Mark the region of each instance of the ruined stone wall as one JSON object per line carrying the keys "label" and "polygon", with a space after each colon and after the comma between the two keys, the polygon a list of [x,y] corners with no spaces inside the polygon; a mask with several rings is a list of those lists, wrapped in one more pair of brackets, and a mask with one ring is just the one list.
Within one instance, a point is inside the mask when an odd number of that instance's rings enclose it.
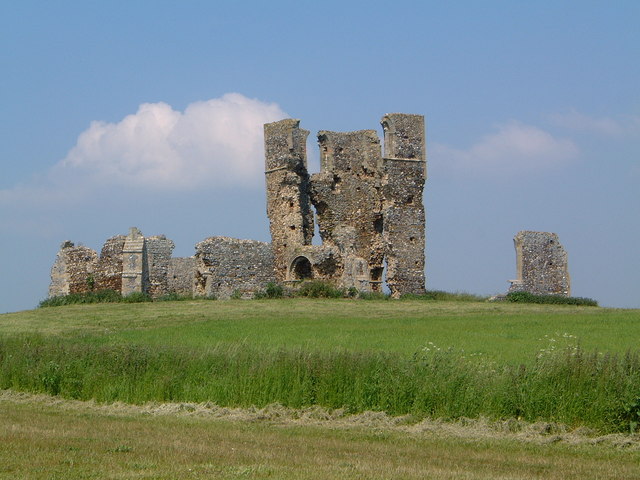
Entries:
{"label": "ruined stone wall", "polygon": [[65,295],[76,293],[83,293],[93,290],[95,279],[94,275],[98,258],[97,253],[93,250],[87,247],[81,246],[75,246],[71,241],[65,241],[61,246],[51,271],[51,283],[49,289],[49,297]]}
{"label": "ruined stone wall", "polygon": [[365,290],[379,290],[382,282],[383,261],[384,253],[381,186],[381,169],[382,159],[379,139],[373,129],[346,133],[321,131],[318,135],[321,157],[321,172],[311,176],[311,199],[316,211],[319,230],[324,245],[337,247],[342,254],[342,286],[355,286],[355,274],[362,280],[374,280],[371,284],[366,284]]}
{"label": "ruined stone wall", "polygon": [[381,121],[385,134],[384,147],[383,210],[385,249],[387,264],[387,283],[394,298],[407,293],[421,294],[425,292],[425,212],[423,202],[423,193],[426,176],[426,157],[424,117],[420,115],[396,114],[386,114]]}
{"label": "ruined stone wall", "polygon": [[121,292],[122,286],[122,257],[124,245],[126,237],[123,235],[117,235],[108,239],[105,243],[101,251],[100,256],[95,271],[95,290],[113,290],[117,292]]}
{"label": "ruined stone wall", "polygon": [[[309,278],[327,279],[343,287],[377,291],[382,289],[385,257],[387,262],[387,283],[394,297],[407,293],[425,293],[424,267],[425,221],[423,190],[426,177],[426,162],[424,117],[420,115],[388,114],[382,120],[385,136],[385,154],[381,154],[380,141],[375,131],[367,130],[346,133],[322,131],[317,134],[321,157],[321,171],[309,177],[306,168],[306,152],[303,144],[309,132],[299,129],[299,121],[290,119],[265,125],[265,147],[267,190],[267,210],[270,221],[277,281],[297,281]],[[323,247],[311,246],[312,227],[309,202],[313,203]]]}
{"label": "ruined stone wall", "polygon": [[198,296],[215,297],[221,299],[229,298],[236,292],[244,297],[251,297],[255,292],[264,288],[267,283],[275,281],[274,258],[270,244],[253,240],[244,240],[225,237],[210,237],[196,245],[195,266],[194,295]]}
{"label": "ruined stone wall", "polygon": [[196,263],[194,257],[180,257],[176,258],[171,258],[169,262],[167,274],[167,289],[169,293],[175,293],[187,296],[193,295],[195,267]]}
{"label": "ruined stone wall", "polygon": [[309,178],[307,170],[306,147],[306,140],[309,132],[299,128],[299,120],[289,119],[264,125],[265,153],[265,170],[267,194],[267,213],[270,223],[270,227],[276,278],[281,282],[286,280],[287,264],[287,249],[293,246],[310,245],[312,240],[314,226],[313,213],[310,207],[309,196]]}
{"label": "ruined stone wall", "polygon": [[163,235],[145,238],[145,243],[148,277],[148,285],[146,291],[153,298],[157,298],[170,293],[168,282],[168,274],[169,266],[173,250],[175,246],[174,242]]}
{"label": "ruined stone wall", "polygon": [[512,281],[511,291],[526,291],[533,294],[542,295],[557,295],[570,296],[570,279],[568,268],[567,254],[563,247],[560,243],[557,234],[548,232],[520,231],[514,238],[514,244],[516,252],[516,259],[517,279]]}

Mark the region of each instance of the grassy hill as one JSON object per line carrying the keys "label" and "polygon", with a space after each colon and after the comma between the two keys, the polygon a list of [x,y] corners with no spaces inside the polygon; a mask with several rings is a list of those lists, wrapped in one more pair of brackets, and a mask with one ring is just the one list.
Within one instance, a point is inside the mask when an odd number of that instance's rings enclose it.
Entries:
{"label": "grassy hill", "polygon": [[401,301],[296,298],[277,300],[160,302],[156,303],[71,305],[0,315],[0,478],[376,478],[515,478],[640,478],[640,435],[628,435],[640,422],[640,311],[568,306],[411,300]]}
{"label": "grassy hill", "polygon": [[464,417],[517,418],[558,422],[610,432],[635,430],[640,419],[640,358],[636,343],[640,335],[640,311],[568,306],[470,302],[298,299],[239,301],[194,301],[129,304],[98,304],[45,308],[0,316],[0,388],[53,394],[70,398],[139,403],[150,401],[212,402],[227,406],[262,406],[277,402],[295,409],[315,405],[355,412],[378,410],[392,414],[455,419]]}

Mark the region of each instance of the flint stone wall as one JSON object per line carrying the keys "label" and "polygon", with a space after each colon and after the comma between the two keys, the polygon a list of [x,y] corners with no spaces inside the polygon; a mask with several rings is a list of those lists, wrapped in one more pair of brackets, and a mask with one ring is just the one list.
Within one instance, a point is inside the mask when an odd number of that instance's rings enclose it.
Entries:
{"label": "flint stone wall", "polygon": [[520,231],[514,238],[514,244],[516,251],[516,259],[517,279],[511,281],[510,292],[517,291],[524,291],[538,295],[556,295],[569,296],[571,292],[570,287],[570,279],[568,268],[567,254],[560,242],[557,234],[548,232]]}
{"label": "flint stone wall", "polygon": [[167,278],[167,289],[169,293],[175,293],[179,295],[189,296],[193,294],[194,282],[194,275],[196,262],[194,257],[179,257],[175,258],[171,258],[168,265]]}
{"label": "flint stone wall", "polygon": [[237,293],[246,298],[252,297],[254,293],[264,288],[267,283],[276,281],[274,269],[274,257],[270,244],[253,240],[237,239],[217,236],[208,238],[196,245],[194,292],[195,296],[215,297],[221,299],[226,299]]}
{"label": "flint stone wall", "polygon": [[[379,140],[375,131],[338,132],[322,131],[317,134],[321,157],[321,171],[309,177],[304,142],[309,132],[299,128],[299,120],[288,119],[265,125],[265,170],[267,186],[267,211],[270,223],[277,281],[295,282],[307,278],[320,278],[329,280],[342,287],[354,287],[364,291],[379,291],[382,287],[385,258],[388,266],[386,280],[394,298],[406,293],[424,293],[425,214],[423,204],[423,192],[426,175],[424,116],[394,113],[385,115],[381,122],[385,132],[385,152],[383,157]],[[322,265],[314,263],[319,256],[318,246],[312,246],[313,220],[309,215],[311,204],[315,208],[318,226],[324,247],[332,249],[329,270],[326,257]],[[298,253],[302,247],[307,252],[306,256]]]}
{"label": "flint stone wall", "polygon": [[90,291],[95,281],[94,273],[98,259],[97,253],[93,250],[84,246],[76,246],[70,241],[66,241],[62,243],[51,271],[51,283],[49,289],[49,297],[59,296],[77,293],[82,293]]}
{"label": "flint stone wall", "polygon": [[175,245],[173,241],[169,239],[164,235],[159,235],[145,238],[146,255],[147,259],[148,281],[146,288],[147,293],[153,298],[157,298],[170,293],[168,278],[168,272],[172,254]]}
{"label": "flint stone wall", "polygon": [[126,237],[123,235],[118,235],[108,239],[103,246],[95,271],[95,290],[113,290],[120,293],[122,287],[122,258],[124,245]]}

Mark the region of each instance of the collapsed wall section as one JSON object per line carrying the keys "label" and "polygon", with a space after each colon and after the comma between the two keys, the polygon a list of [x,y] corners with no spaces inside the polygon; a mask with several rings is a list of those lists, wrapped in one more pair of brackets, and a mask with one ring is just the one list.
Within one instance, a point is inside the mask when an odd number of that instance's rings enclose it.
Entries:
{"label": "collapsed wall section", "polygon": [[221,299],[229,298],[233,295],[239,295],[243,297],[250,297],[256,292],[264,288],[267,283],[276,281],[274,270],[274,256],[270,244],[253,240],[237,239],[217,236],[208,238],[196,245],[194,286],[193,291],[195,296],[215,297]]}
{"label": "collapsed wall section", "polygon": [[524,291],[538,295],[555,295],[570,296],[570,278],[568,270],[567,253],[559,241],[557,234],[548,232],[519,231],[514,238],[514,244],[516,252],[516,259],[517,279],[511,281],[510,292],[517,291]]}
{"label": "collapsed wall section", "polygon": [[426,156],[424,116],[394,113],[385,115],[381,121],[384,132],[384,149],[383,208],[385,251],[387,264],[386,281],[393,297],[408,293],[419,294],[425,293],[425,212],[423,202],[423,193],[426,176]]}
{"label": "collapsed wall section", "polygon": [[276,279],[281,282],[286,281],[287,263],[287,249],[293,246],[310,245],[313,237],[314,221],[309,199],[309,176],[307,171],[306,140],[309,132],[299,128],[299,120],[288,119],[264,125],[265,155],[265,169],[267,196],[267,214],[269,219]]}
{"label": "collapsed wall section", "polygon": [[347,287],[365,285],[364,290],[380,290],[382,282],[384,244],[382,236],[381,157],[380,141],[374,130],[363,130],[354,132],[339,132],[321,131],[318,135],[321,163],[321,172],[311,176],[311,199],[316,211],[319,231],[324,245],[331,247],[335,246],[341,252],[341,285]]}
{"label": "collapsed wall section", "polygon": [[64,241],[61,246],[51,270],[51,281],[49,289],[49,297],[60,296],[77,293],[84,293],[93,290],[95,279],[94,275],[98,259],[97,253],[92,249],[82,246],[76,246],[72,241]]}

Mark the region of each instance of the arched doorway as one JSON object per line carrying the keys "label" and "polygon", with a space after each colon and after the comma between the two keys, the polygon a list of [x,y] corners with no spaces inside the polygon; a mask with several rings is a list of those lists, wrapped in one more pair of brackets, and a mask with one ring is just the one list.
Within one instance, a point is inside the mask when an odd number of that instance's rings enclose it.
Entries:
{"label": "arched doorway", "polygon": [[303,256],[297,256],[293,261],[290,268],[290,280],[302,280],[309,279],[313,278],[312,265],[308,258]]}

